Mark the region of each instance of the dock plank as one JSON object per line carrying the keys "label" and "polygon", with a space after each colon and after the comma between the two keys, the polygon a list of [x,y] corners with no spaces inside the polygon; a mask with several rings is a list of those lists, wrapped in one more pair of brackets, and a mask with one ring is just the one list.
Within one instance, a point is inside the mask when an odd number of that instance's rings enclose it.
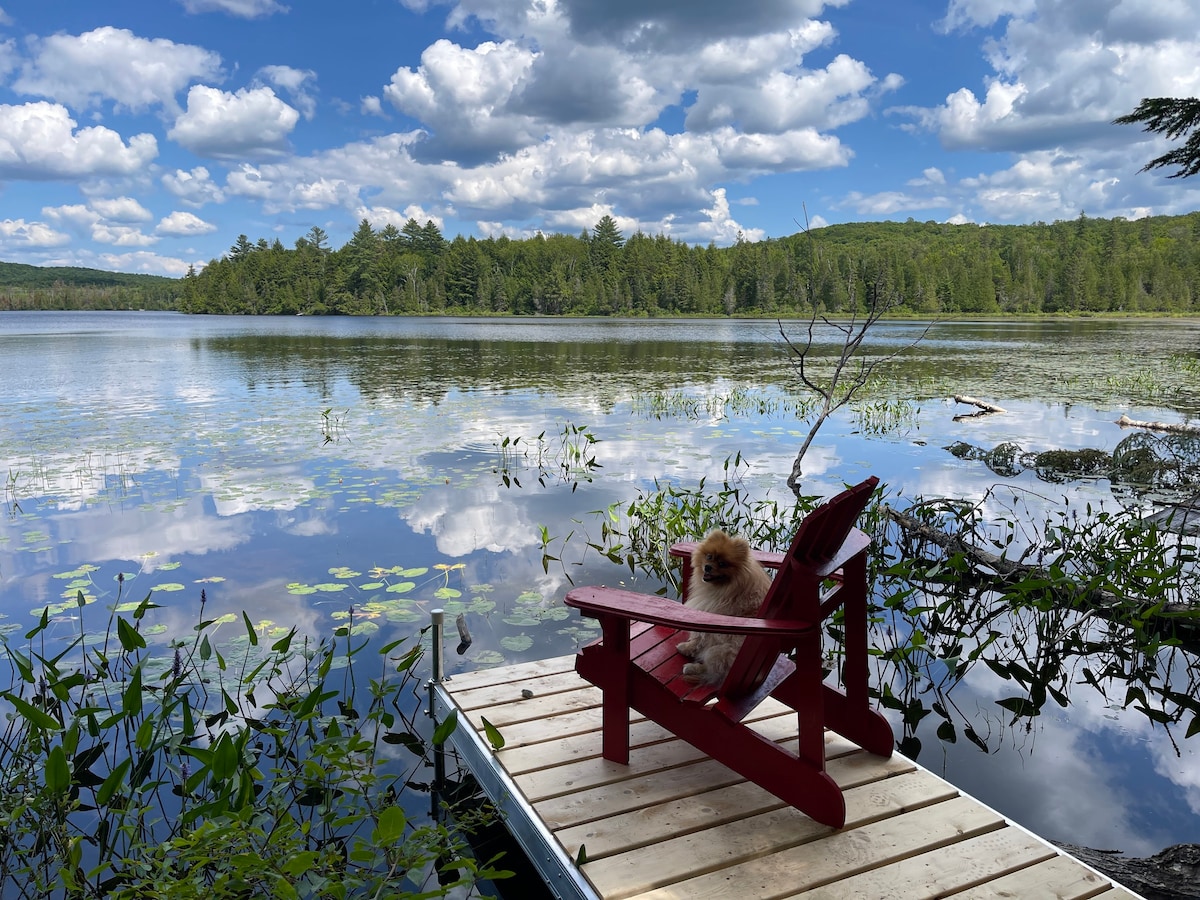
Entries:
{"label": "dock plank", "polygon": [[[630,719],[630,765],[614,764],[602,758],[600,692],[574,674],[574,656],[467,673],[435,687],[445,712],[457,710],[460,726],[451,740],[470,742],[476,766],[493,769],[493,801],[503,803],[514,834],[540,848],[542,874],[558,895],[583,900],[655,900],[795,897],[906,900],[935,897],[1048,900],[1136,900],[1138,896],[1011,822],[899,753],[885,760],[832,733],[826,733],[827,769],[846,795],[847,821],[841,830],[819,824],[634,712]],[[795,743],[796,714],[770,699],[754,712],[751,726],[771,740]],[[506,746],[494,752],[484,737],[484,719],[501,730]]]}
{"label": "dock plank", "polygon": [[[838,831],[821,826],[791,808],[728,827],[681,839],[683,846],[664,871],[656,871],[656,864],[664,862],[661,846],[652,854],[641,854],[635,872],[616,870],[612,860],[601,876],[588,875],[604,897],[613,900],[636,896],[641,900],[664,900],[686,896],[691,900],[783,896],[816,887],[899,860],[926,849],[935,849],[1003,827],[1004,820],[968,797],[957,796],[935,804],[893,814],[860,825],[857,812],[854,826]],[[687,858],[695,859],[698,876],[682,877],[681,865]]]}
{"label": "dock plank", "polygon": [[[611,815],[557,831],[559,839],[571,854],[577,853],[579,846],[586,846],[588,859],[595,860],[651,845],[658,849],[663,841],[731,823],[739,823],[764,813],[789,808],[757,785],[739,779],[734,783],[698,794],[692,781],[693,793],[649,806]],[[865,822],[872,813],[870,809],[886,808],[890,802],[911,805],[935,802],[953,797],[953,788],[924,773],[911,768],[904,775],[902,762],[890,771],[891,777],[881,783],[879,770],[859,767],[857,780],[853,768],[840,766],[836,759],[830,766],[831,773],[847,791],[847,804],[854,804]]]}
{"label": "dock plank", "polygon": [[790,895],[808,900],[844,900],[849,897],[871,898],[875,900],[902,900],[943,897],[992,879],[1004,870],[996,865],[1016,871],[1055,857],[1054,849],[1017,829],[1004,828],[918,855],[810,890]]}
{"label": "dock plank", "polygon": [[[1060,855],[952,895],[957,900],[1087,900],[1094,897],[1103,897],[1108,900],[1134,896],[1120,887],[1114,888],[1107,878],[1076,863],[1073,859]],[[1124,893],[1110,894],[1106,892],[1114,889]]]}

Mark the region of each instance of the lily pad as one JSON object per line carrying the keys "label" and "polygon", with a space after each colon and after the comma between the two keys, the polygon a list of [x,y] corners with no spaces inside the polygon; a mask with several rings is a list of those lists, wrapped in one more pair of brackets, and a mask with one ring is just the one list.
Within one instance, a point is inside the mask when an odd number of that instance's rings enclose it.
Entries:
{"label": "lily pad", "polygon": [[521,614],[514,614],[503,618],[504,623],[517,627],[533,627],[539,625],[540,619],[532,616]]}
{"label": "lily pad", "polygon": [[57,579],[73,579],[82,577],[99,570],[99,566],[89,564],[85,564],[75,569],[67,572],[57,573],[52,576]]}
{"label": "lily pad", "polygon": [[506,661],[506,657],[497,651],[491,650],[481,652],[472,659],[478,666],[493,666],[502,664]]}

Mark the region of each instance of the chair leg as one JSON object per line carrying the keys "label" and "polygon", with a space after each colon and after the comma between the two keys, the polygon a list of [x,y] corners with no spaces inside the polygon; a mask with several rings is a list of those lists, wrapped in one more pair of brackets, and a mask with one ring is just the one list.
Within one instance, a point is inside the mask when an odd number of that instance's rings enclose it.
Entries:
{"label": "chair leg", "polygon": [[590,659],[585,653],[577,659],[576,668],[580,675],[593,684],[601,685],[602,697],[602,755],[606,760],[628,765],[630,748],[629,725],[631,693],[630,684],[630,622],[616,617],[602,617],[600,621],[602,630],[602,642]]}
{"label": "chair leg", "polygon": [[834,729],[870,752],[883,756],[890,756],[894,748],[894,736],[886,719],[872,707],[869,692],[869,665],[868,642],[869,632],[866,570],[868,557],[863,553],[849,560],[844,568],[844,654],[842,676],[844,694],[827,688],[827,719]]}
{"label": "chair leg", "polygon": [[842,682],[847,696],[853,704],[869,705],[868,628],[868,612],[866,582],[866,553],[853,557],[845,566],[842,590],[844,617],[844,639],[845,651],[842,675]]}
{"label": "chair leg", "polygon": [[816,628],[798,640],[795,657],[796,670],[784,684],[792,688],[788,693],[792,695],[789,703],[797,712],[799,731],[798,755],[806,765],[819,772],[825,772],[825,750],[824,731],[826,719],[822,687],[821,650],[821,632]]}

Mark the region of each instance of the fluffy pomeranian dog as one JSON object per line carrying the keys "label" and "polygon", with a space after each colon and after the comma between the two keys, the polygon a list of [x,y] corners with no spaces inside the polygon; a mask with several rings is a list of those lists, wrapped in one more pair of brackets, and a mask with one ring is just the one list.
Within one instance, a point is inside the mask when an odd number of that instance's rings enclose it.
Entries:
{"label": "fluffy pomeranian dog", "polygon": [[[692,568],[688,584],[688,607],[725,615],[754,616],[771,584],[771,576],[753,557],[747,540],[719,530],[709,533],[692,554]],[[685,664],[682,671],[684,679],[692,683],[717,685],[725,678],[744,640],[742,636],[714,633],[690,632],[688,639],[677,645],[678,652],[694,660]]]}

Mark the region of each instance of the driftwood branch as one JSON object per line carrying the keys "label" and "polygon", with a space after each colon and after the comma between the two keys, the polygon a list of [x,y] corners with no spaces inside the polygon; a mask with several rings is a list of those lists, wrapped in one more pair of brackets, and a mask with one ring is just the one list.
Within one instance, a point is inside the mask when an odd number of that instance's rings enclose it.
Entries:
{"label": "driftwood branch", "polygon": [[1140,428],[1148,430],[1172,433],[1191,434],[1200,434],[1200,426],[1177,423],[1170,423],[1134,420],[1123,414],[1116,422],[1121,428]]}
{"label": "driftwood branch", "polygon": [[1007,410],[999,406],[992,404],[986,402],[970,396],[957,394],[953,396],[955,402],[971,405],[977,407],[987,413],[1006,413]]}

